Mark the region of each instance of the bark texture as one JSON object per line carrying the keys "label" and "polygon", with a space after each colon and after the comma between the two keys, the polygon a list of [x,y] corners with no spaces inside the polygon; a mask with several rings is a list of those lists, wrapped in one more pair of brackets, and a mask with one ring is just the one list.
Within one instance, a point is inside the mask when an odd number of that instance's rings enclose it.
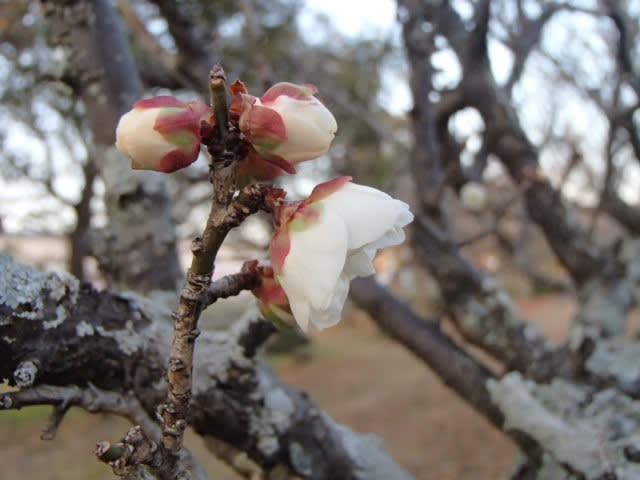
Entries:
{"label": "bark texture", "polygon": [[[167,363],[172,331],[167,310],[133,293],[98,292],[70,276],[41,273],[15,262],[8,255],[0,255],[0,377],[24,389],[45,385],[82,387],[91,384],[102,390],[116,392],[131,391],[151,417],[166,394],[164,367]],[[280,382],[272,370],[256,357],[257,346],[263,343],[272,331],[256,312],[250,312],[227,332],[204,333],[199,337],[195,359],[194,390],[191,400],[189,424],[219,452],[225,444],[245,453],[266,472],[283,471],[292,476],[317,480],[411,479],[386,453],[379,438],[355,433],[336,424],[301,392]],[[0,396],[0,405],[7,405]]]}

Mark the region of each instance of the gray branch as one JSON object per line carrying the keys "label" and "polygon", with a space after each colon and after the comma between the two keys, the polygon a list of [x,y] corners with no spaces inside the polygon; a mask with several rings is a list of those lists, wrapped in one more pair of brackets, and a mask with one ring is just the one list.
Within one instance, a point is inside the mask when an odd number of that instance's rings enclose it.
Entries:
{"label": "gray branch", "polygon": [[[91,383],[101,390],[111,392],[129,391],[136,397],[149,416],[154,416],[156,407],[165,399],[166,387],[163,373],[171,337],[170,314],[159,305],[132,293],[99,292],[67,275],[41,273],[15,262],[8,255],[0,255],[0,378],[16,383],[16,373],[29,360],[33,366],[29,370],[31,386],[50,385],[85,388]],[[282,383],[271,369],[255,357],[257,347],[265,341],[271,331],[255,311],[236,323],[228,332],[204,333],[199,337],[195,360],[193,397],[191,401],[189,423],[205,440],[211,438],[247,453],[249,458],[267,472],[279,469],[301,477],[316,480],[410,479],[409,475],[391,460],[377,437],[357,434],[337,425],[314,405],[305,394]]]}
{"label": "gray branch", "polygon": [[614,479],[631,479],[640,477],[640,465],[637,454],[640,450],[640,403],[612,389],[597,391],[588,386],[556,380],[545,386],[525,380],[519,373],[509,373],[500,381],[490,380],[488,386],[493,399],[505,416],[505,429],[520,432],[534,439],[544,450],[535,476],[529,477],[541,480],[549,478],[563,478],[595,480]]}

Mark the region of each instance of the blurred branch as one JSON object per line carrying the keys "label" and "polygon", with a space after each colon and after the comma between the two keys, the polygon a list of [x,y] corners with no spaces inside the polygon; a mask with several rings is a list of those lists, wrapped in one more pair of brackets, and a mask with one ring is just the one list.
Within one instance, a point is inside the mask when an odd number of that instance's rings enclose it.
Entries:
{"label": "blurred branch", "polygon": [[495,280],[477,271],[460,253],[456,246],[447,235],[426,219],[419,218],[415,227],[415,241],[419,252],[426,262],[429,269],[438,282],[448,310],[466,340],[486,350],[504,363],[507,368],[520,371],[533,378],[548,379],[559,374],[564,374],[569,366],[566,352],[550,343],[536,328],[533,324],[520,316],[508,296],[498,285]]}
{"label": "blurred branch", "polygon": [[[536,378],[551,378],[564,368],[564,352],[552,346],[531,324],[520,317],[506,294],[497,285],[494,280],[480,273],[463,257],[443,226],[447,222],[441,206],[440,184],[445,177],[441,158],[442,150],[442,134],[445,130],[442,109],[435,111],[429,98],[432,67],[425,53],[433,49],[430,35],[419,34],[421,22],[427,20],[443,29],[448,22],[461,27],[461,21],[447,2],[437,6],[406,0],[398,3],[410,13],[403,27],[404,36],[412,71],[411,83],[415,107],[412,119],[415,140],[413,159],[419,202],[414,229],[414,245],[432,275],[436,278],[448,309],[465,338],[500,359],[508,368],[522,371]],[[443,99],[451,98],[445,116],[463,106],[465,91],[458,89],[445,95]],[[464,50],[461,28],[449,42]],[[444,18],[445,24],[437,23]]]}
{"label": "blurred branch", "polygon": [[266,91],[274,82],[274,72],[261,48],[259,43],[264,34],[258,19],[254,4],[254,0],[239,0],[240,7],[245,18],[247,35],[249,42],[248,50],[253,58],[254,67],[257,72],[257,76],[261,81]]}
{"label": "blurred branch", "polygon": [[[531,281],[533,288],[539,291],[562,292],[571,292],[571,284],[566,280],[553,277],[540,271],[536,266],[532,265],[531,261],[527,258],[527,244],[521,241],[514,241],[506,234],[499,229],[495,229],[495,234],[499,244],[514,260],[516,267]],[[522,230],[527,229],[527,219],[523,219]],[[524,240],[524,231],[520,238]]]}
{"label": "blurred branch", "polygon": [[509,429],[526,435],[544,448],[544,454],[534,452],[528,456],[530,462],[536,464],[525,478],[569,478],[573,475],[587,479],[631,479],[640,476],[640,467],[635,457],[627,453],[637,451],[640,445],[634,433],[638,427],[638,405],[628,397],[613,390],[594,391],[589,385],[558,380],[548,384],[537,384],[527,380],[517,373],[510,373],[498,381],[490,381],[488,387],[492,399],[506,417],[505,425]]}
{"label": "blurred branch", "polygon": [[631,206],[620,197],[614,181],[619,177],[614,161],[614,142],[616,133],[622,126],[629,134],[629,140],[636,158],[640,160],[640,139],[633,123],[632,117],[637,105],[630,108],[621,107],[618,101],[623,78],[617,77],[611,101],[607,101],[600,90],[583,88],[576,79],[565,67],[560,61],[551,55],[545,55],[552,62],[563,79],[588,98],[593,104],[599,108],[609,121],[609,126],[607,142],[603,153],[605,158],[605,174],[602,184],[600,198],[593,217],[590,229],[592,232],[599,213],[604,211],[619,222],[630,232],[636,234],[640,233],[640,210]]}
{"label": "blurred branch", "polygon": [[172,0],[152,0],[152,3],[156,4],[164,18],[167,19],[168,27],[178,49],[177,66],[181,74],[190,79],[193,85],[198,85],[197,91],[206,91],[209,69],[217,62],[212,52],[213,44],[211,36],[213,32],[208,32],[194,22],[186,8],[179,2]]}
{"label": "blurred branch", "polygon": [[182,73],[179,68],[179,57],[163,48],[157,40],[148,30],[145,24],[139,17],[133,8],[129,0],[117,0],[117,5],[126,23],[136,48],[134,49],[141,77],[146,85],[159,86],[167,88],[187,88],[197,91],[202,89],[201,81],[197,82]]}
{"label": "blurred branch", "polygon": [[504,25],[509,35],[506,40],[507,46],[513,51],[514,63],[508,78],[503,88],[506,95],[510,97],[513,91],[513,88],[520,79],[524,70],[525,65],[531,54],[539,43],[545,26],[558,12],[565,11],[581,12],[596,15],[598,10],[589,9],[567,3],[561,3],[553,1],[549,1],[541,4],[542,11],[539,15],[533,18],[528,17],[525,13],[521,2],[517,2],[518,14],[517,29]]}
{"label": "blurred branch", "polygon": [[[87,388],[81,388],[75,385],[68,386],[40,385],[19,391],[0,394],[0,405],[2,409],[20,409],[24,407],[36,405],[52,405],[55,409],[64,411],[73,406],[80,407],[91,413],[112,413],[127,418],[131,423],[141,425],[155,441],[159,441],[161,432],[159,426],[149,417],[136,397],[131,394],[114,392],[100,389],[89,383]],[[46,428],[42,435],[43,439],[50,440],[54,438],[58,424],[54,429]]]}
{"label": "blurred branch", "polygon": [[350,296],[358,306],[367,312],[378,326],[388,335],[412,352],[440,377],[444,383],[498,428],[502,426],[503,419],[502,415],[492,402],[486,387],[489,379],[495,378],[496,375],[450,340],[441,330],[437,322],[419,317],[407,305],[396,298],[372,278],[368,277],[354,280],[351,285]]}
{"label": "blurred branch", "polygon": [[635,37],[638,33],[638,26],[637,19],[629,18],[622,7],[622,3],[618,0],[612,0],[604,2],[607,14],[612,21],[618,33],[618,43],[616,51],[616,60],[620,68],[629,84],[640,99],[640,75],[634,71],[634,63],[631,57],[632,51],[632,46],[635,42]]}

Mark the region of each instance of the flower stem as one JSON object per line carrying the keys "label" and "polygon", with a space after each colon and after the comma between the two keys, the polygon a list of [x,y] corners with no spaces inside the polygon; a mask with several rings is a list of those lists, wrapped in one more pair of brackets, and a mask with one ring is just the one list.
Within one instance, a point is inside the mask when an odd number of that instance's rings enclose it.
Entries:
{"label": "flower stem", "polygon": [[[163,447],[171,454],[174,462],[179,456],[186,427],[192,387],[192,378],[195,341],[199,333],[197,326],[202,310],[214,300],[210,298],[210,288],[216,254],[228,232],[243,221],[248,216],[264,208],[265,187],[260,185],[251,185],[243,188],[235,198],[232,194],[221,196],[221,192],[233,192],[235,181],[233,177],[233,164],[226,173],[225,169],[217,170],[214,176],[214,184],[219,190],[214,198],[208,220],[202,236],[195,239],[192,245],[193,258],[180,297],[178,306],[173,315],[174,321],[174,337],[172,343],[167,374],[168,391],[165,403],[161,406],[160,413],[162,417],[163,434],[162,439]],[[174,478],[185,478],[185,472],[179,471],[180,466],[176,461]],[[241,286],[248,288],[253,286],[249,278],[242,278],[247,283]]]}
{"label": "flower stem", "polygon": [[215,117],[220,139],[223,140],[226,136],[228,128],[228,111],[226,85],[226,77],[223,68],[219,65],[215,65],[210,73],[209,82],[211,105]]}

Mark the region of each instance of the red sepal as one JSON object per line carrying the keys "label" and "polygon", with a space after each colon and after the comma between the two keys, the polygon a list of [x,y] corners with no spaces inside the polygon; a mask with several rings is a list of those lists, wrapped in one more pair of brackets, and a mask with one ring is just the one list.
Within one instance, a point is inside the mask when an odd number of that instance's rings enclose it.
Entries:
{"label": "red sepal", "polygon": [[158,171],[166,173],[170,173],[188,166],[194,162],[198,158],[199,150],[199,143],[197,148],[194,152],[188,153],[181,152],[180,150],[174,150],[163,156],[159,163],[157,170]]}
{"label": "red sepal", "polygon": [[246,94],[249,92],[248,91],[244,83],[240,80],[235,80],[229,87],[230,90],[232,95],[242,94]]}
{"label": "red sepal", "polygon": [[238,177],[238,182],[240,187],[256,182],[267,182],[272,181],[278,177],[287,173],[287,171],[279,166],[275,163],[267,160],[256,152],[252,150],[239,164]]}
{"label": "red sepal", "polygon": [[200,120],[208,120],[213,114],[210,106],[205,103],[201,101],[196,100],[188,103],[187,107],[193,111],[195,116]]}
{"label": "red sepal", "polygon": [[308,99],[318,92],[317,86],[310,84],[299,85],[288,82],[281,82],[274,85],[265,92],[261,99],[262,103],[267,103],[275,101],[280,96],[287,96],[294,99],[301,100]]}
{"label": "red sepal", "polygon": [[245,110],[240,119],[240,126],[242,131],[252,143],[259,145],[262,143],[272,141],[283,141],[287,139],[287,131],[282,117],[273,109],[259,105],[254,104],[250,108]]}
{"label": "red sepal", "polygon": [[313,190],[311,194],[304,202],[305,205],[309,205],[316,202],[320,201],[339,190],[347,183],[352,180],[352,176],[342,176],[332,180],[322,183],[316,186]]}
{"label": "red sepal", "polygon": [[277,228],[272,239],[270,249],[272,265],[275,273],[279,275],[283,274],[285,260],[290,250],[291,245],[287,222],[286,222]]}
{"label": "red sepal", "polygon": [[173,107],[185,107],[185,103],[172,96],[168,96],[158,96],[147,99],[143,99],[138,101],[134,103],[133,108],[142,109],[156,108]]}
{"label": "red sepal", "polygon": [[160,113],[156,119],[153,129],[164,135],[175,133],[176,131],[183,130],[187,130],[193,132],[200,141],[200,119],[191,108],[184,108],[186,109],[176,112],[172,112]]}
{"label": "red sepal", "polygon": [[288,162],[283,158],[279,156],[275,155],[264,155],[263,153],[262,157],[268,162],[280,169],[289,174],[295,174],[297,171],[294,165]]}

